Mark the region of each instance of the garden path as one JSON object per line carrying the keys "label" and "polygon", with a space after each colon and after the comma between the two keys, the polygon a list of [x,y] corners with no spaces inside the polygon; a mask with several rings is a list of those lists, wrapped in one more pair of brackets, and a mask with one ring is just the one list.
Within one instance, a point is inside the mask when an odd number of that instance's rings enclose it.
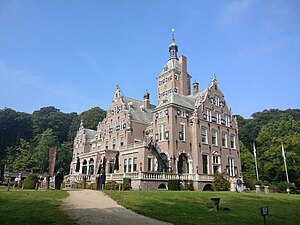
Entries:
{"label": "garden path", "polygon": [[168,223],[152,219],[136,213],[129,210],[119,205],[114,201],[102,192],[98,191],[88,190],[68,190],[69,196],[65,199],[64,199],[61,207],[64,212],[76,221],[79,225],[124,225],[122,224],[131,225],[171,225]]}

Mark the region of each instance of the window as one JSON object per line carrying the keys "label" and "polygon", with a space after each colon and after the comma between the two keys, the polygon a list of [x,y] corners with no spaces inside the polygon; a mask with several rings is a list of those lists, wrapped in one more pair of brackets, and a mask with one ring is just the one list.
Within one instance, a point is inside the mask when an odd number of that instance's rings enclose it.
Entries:
{"label": "window", "polygon": [[87,160],[85,160],[83,161],[82,170],[82,174],[87,174]]}
{"label": "window", "polygon": [[127,159],[124,159],[124,173],[128,172],[127,171]]}
{"label": "window", "polygon": [[230,125],[229,121],[229,117],[230,116],[226,115],[224,117],[225,122],[225,126],[229,127]]}
{"label": "window", "polygon": [[165,139],[165,133],[166,125],[165,124],[161,124],[160,126],[159,124],[159,132],[158,136],[159,140],[158,138],[159,141],[164,141]]}
{"label": "window", "polygon": [[224,132],[222,132],[222,146],[227,148],[227,134]]}
{"label": "window", "polygon": [[215,174],[221,172],[220,157],[219,155],[213,155],[212,157],[212,161],[213,165],[212,166],[213,170],[213,174]]}
{"label": "window", "polygon": [[217,155],[213,155],[213,164],[219,164],[220,163],[219,160],[220,157]]}
{"label": "window", "polygon": [[212,132],[212,145],[216,145],[217,146],[218,145],[217,138],[217,131],[213,129]]}
{"label": "window", "polygon": [[152,158],[148,158],[148,171],[152,171]]}
{"label": "window", "polygon": [[206,155],[202,155],[203,167],[203,174],[208,174],[208,156]]}
{"label": "window", "polygon": [[220,100],[218,96],[216,94],[214,97],[214,101],[215,105],[219,106],[220,104]]}
{"label": "window", "polygon": [[115,150],[116,148],[116,141],[115,137],[112,141],[112,149]]}
{"label": "window", "polygon": [[120,123],[120,130],[123,130],[124,126],[124,120],[121,120]]}
{"label": "window", "polygon": [[97,150],[100,150],[101,149],[101,145],[98,145],[97,148]]}
{"label": "window", "polygon": [[181,128],[180,131],[181,129],[180,134],[181,138],[179,138],[183,141],[185,141],[185,128],[186,130],[185,124],[181,124]]}
{"label": "window", "polygon": [[113,131],[116,131],[117,123],[118,122],[114,122],[113,125]]}
{"label": "window", "polygon": [[206,119],[207,121],[211,121],[211,110],[209,109],[207,109],[205,110],[206,114]]}
{"label": "window", "polygon": [[228,159],[227,172],[229,176],[235,176],[234,161],[235,160],[231,157],[228,157]]}
{"label": "window", "polygon": [[201,137],[202,143],[208,144],[207,143],[207,129],[203,127],[201,129]]}
{"label": "window", "polygon": [[137,158],[135,158],[137,157],[133,158],[133,171],[137,171]]}
{"label": "window", "polygon": [[231,148],[234,149],[236,148],[235,141],[235,135],[230,135],[230,138]]}
{"label": "window", "polygon": [[216,113],[216,122],[217,124],[221,124],[221,114],[217,112]]}
{"label": "window", "polygon": [[120,146],[123,146],[124,144],[124,137],[122,135],[120,138]]}
{"label": "window", "polygon": [[128,163],[128,172],[132,172],[132,160],[133,159],[129,158]]}
{"label": "window", "polygon": [[106,140],[105,145],[105,149],[108,149],[108,140]]}

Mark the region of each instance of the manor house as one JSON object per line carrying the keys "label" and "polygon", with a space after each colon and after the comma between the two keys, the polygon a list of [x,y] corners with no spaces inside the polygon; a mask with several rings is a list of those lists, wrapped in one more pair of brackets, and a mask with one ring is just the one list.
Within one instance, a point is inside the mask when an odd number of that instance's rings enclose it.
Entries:
{"label": "manor house", "polygon": [[226,173],[230,180],[232,189],[234,190],[236,180],[241,177],[241,168],[237,121],[226,102],[215,75],[213,76],[210,86],[200,91],[197,82],[193,82],[191,90],[191,77],[187,69],[187,58],[183,56],[178,57],[178,46],[175,42],[173,33],[171,43],[169,47],[169,59],[157,77],[157,93],[158,97],[156,106],[150,103],[149,93],[145,93],[142,100],[134,99],[121,94],[120,88],[116,86],[111,105],[107,112],[106,118],[98,125],[97,130],[84,129],[84,121],[82,121],[74,141],[73,157],[70,167],[70,178],[80,181],[85,175],[88,182],[94,182],[101,172],[106,174],[106,182],[110,181],[123,182],[123,178],[131,178],[131,185],[133,189],[168,189],[168,180],[177,179],[182,180],[182,186],[193,185],[195,190],[209,190],[213,181],[213,174],[218,173]]}

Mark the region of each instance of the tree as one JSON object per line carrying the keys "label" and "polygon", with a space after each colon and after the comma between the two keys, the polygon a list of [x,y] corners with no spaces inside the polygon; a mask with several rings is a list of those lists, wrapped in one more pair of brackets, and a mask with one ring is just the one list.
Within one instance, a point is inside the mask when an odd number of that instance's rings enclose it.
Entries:
{"label": "tree", "polygon": [[241,140],[240,143],[240,152],[241,166],[242,168],[244,181],[246,181],[250,179],[256,179],[256,175],[255,168],[254,158],[253,154],[251,154],[250,150],[246,148],[246,147]]}
{"label": "tree", "polygon": [[66,171],[69,171],[70,169],[70,163],[72,159],[72,151],[73,151],[72,147],[72,143],[70,142],[65,142],[61,144],[60,145],[57,150],[56,159],[56,170],[60,169],[58,168],[62,168]]}
{"label": "tree", "polygon": [[30,143],[23,139],[20,140],[20,144],[16,149],[16,157],[13,163],[12,162],[13,171],[18,172],[27,171],[31,171],[33,162],[31,148]]}
{"label": "tree", "polygon": [[260,175],[263,179],[277,182],[281,181],[286,180],[284,164],[281,149],[281,144],[285,145],[284,146],[288,169],[290,181],[292,182],[296,181],[299,177],[300,165],[300,121],[296,121],[291,116],[288,120],[271,123],[266,124],[268,125],[263,126],[257,138],[257,149],[259,149],[260,154],[258,158],[261,162],[260,171]]}
{"label": "tree", "polygon": [[64,141],[68,140],[68,133],[73,120],[77,115],[76,113],[67,114],[62,112],[58,109],[52,106],[48,107],[44,107],[39,110],[33,112],[32,116],[33,124],[33,131],[34,135],[40,134],[44,132],[48,128],[52,129],[53,133],[57,138],[57,142],[61,143]]}
{"label": "tree", "polygon": [[73,121],[69,131],[69,139],[72,140],[73,140],[79,127],[81,119],[82,120],[83,120],[85,129],[86,128],[96,130],[99,123],[100,122],[104,119],[106,115],[106,111],[98,107],[94,107],[82,113],[78,116],[77,117],[73,117]]}
{"label": "tree", "polygon": [[48,170],[49,154],[49,148],[57,144],[57,142],[52,130],[52,129],[47,128],[42,134],[38,134],[34,139],[35,145],[33,156],[34,164],[34,170],[40,172],[38,173],[43,173],[47,171]]}
{"label": "tree", "polygon": [[16,146],[19,144],[19,140],[22,138],[23,139],[28,140],[33,137],[32,136],[32,126],[31,115],[26,113],[20,112],[16,112],[15,110],[8,108],[4,108],[6,109],[0,110],[0,161],[3,161],[2,162],[6,159],[6,155],[7,151],[5,151],[5,149],[11,146]]}

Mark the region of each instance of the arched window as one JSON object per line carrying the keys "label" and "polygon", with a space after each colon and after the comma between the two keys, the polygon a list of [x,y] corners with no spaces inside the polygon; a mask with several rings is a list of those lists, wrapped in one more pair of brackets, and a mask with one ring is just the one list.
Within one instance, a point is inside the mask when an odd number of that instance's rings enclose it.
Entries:
{"label": "arched window", "polygon": [[93,175],[94,173],[94,160],[92,157],[89,162],[89,168],[88,173],[89,175]]}
{"label": "arched window", "polygon": [[87,162],[86,158],[83,162],[82,167],[82,174],[87,174]]}

